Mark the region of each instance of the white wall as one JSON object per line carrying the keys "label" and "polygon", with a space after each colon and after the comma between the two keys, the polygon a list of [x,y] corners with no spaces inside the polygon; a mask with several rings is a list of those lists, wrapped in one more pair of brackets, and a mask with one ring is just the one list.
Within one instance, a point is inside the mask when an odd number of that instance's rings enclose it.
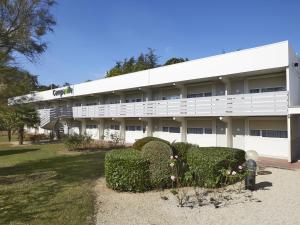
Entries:
{"label": "white wall", "polygon": [[138,120],[126,120],[125,123],[126,126],[141,126],[141,130],[140,131],[138,130],[132,131],[126,130],[125,133],[125,142],[128,143],[133,143],[138,139],[140,139],[144,137],[143,128],[143,122]]}
{"label": "white wall", "polygon": [[210,128],[214,131],[213,132],[212,134],[204,134],[206,133],[200,134],[192,134],[188,133],[187,136],[187,142],[189,143],[196,144],[202,147],[212,146],[216,146],[216,136],[215,129],[213,126],[213,121],[210,119],[202,120],[198,119],[196,120],[188,119],[187,122],[187,127],[190,128]]}
{"label": "white wall", "polygon": [[181,124],[179,122],[172,120],[164,119],[160,119],[162,120],[155,120],[154,123],[154,127],[153,136],[156,137],[166,140],[170,142],[176,141],[177,142],[181,141],[181,135],[180,133],[176,133],[164,132],[163,133],[162,128],[165,126],[180,127]]}
{"label": "white wall", "polygon": [[[253,150],[257,151],[259,155],[264,156],[278,157],[287,158],[288,156],[288,138],[280,138],[262,137],[250,136],[250,135],[246,137],[245,142],[245,150]],[[252,118],[249,119],[249,130],[254,129],[264,129],[269,130],[267,129],[280,130],[287,130],[287,120],[283,118],[281,119],[275,118],[277,119],[271,119],[267,117],[259,120],[255,120]]]}

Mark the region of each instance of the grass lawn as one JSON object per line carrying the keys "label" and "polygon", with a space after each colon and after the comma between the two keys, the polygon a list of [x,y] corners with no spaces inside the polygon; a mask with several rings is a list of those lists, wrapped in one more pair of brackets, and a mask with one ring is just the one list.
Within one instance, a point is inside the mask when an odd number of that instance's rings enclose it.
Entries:
{"label": "grass lawn", "polygon": [[72,153],[65,151],[62,144],[50,144],[15,147],[2,144],[0,147],[0,225],[8,224],[57,225],[83,225],[93,223],[94,208],[93,181],[99,177],[104,175],[104,159],[105,153],[101,152],[79,153]]}

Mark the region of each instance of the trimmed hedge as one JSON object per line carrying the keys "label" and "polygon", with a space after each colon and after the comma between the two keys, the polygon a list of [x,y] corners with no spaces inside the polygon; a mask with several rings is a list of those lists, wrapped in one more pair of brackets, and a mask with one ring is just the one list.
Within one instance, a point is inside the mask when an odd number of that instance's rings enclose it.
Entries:
{"label": "trimmed hedge", "polygon": [[170,178],[171,174],[170,159],[171,154],[172,156],[172,151],[171,147],[167,144],[163,142],[159,141],[151,141],[144,145],[142,149],[142,157],[148,160],[149,160],[150,164],[150,176],[151,186],[155,188],[163,188],[168,186],[172,183]]}
{"label": "trimmed hedge", "polygon": [[211,188],[218,187],[223,180],[222,174],[221,170],[230,168],[235,170],[238,166],[243,164],[245,161],[245,153],[243,150],[231,148],[221,147],[193,147],[188,151],[187,156],[187,162],[189,166],[188,174],[191,178],[192,182],[197,185]]}
{"label": "trimmed hedge", "polygon": [[155,137],[145,137],[140,139],[139,139],[134,143],[132,147],[135,149],[140,150],[142,150],[143,146],[149,142],[152,141],[158,141],[166,143],[167,145],[171,145],[170,144],[168,141]]}
{"label": "trimmed hedge", "polygon": [[194,147],[198,147],[197,145],[189,144],[191,143],[181,142],[175,142],[174,144],[173,142],[171,146],[173,151],[174,156],[177,155],[178,155],[179,159],[184,160],[182,161],[186,161],[187,157],[187,153],[190,148]]}
{"label": "trimmed hedge", "polygon": [[115,190],[123,191],[138,192],[142,192],[150,189],[150,182],[149,163],[146,159],[141,157],[141,152],[133,149],[118,149],[107,153],[105,157],[105,174],[107,186]]}

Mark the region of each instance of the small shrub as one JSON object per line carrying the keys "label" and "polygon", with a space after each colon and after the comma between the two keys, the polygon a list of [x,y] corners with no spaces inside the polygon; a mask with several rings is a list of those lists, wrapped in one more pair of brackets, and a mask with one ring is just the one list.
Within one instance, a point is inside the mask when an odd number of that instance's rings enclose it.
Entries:
{"label": "small shrub", "polygon": [[149,142],[152,141],[158,141],[166,143],[167,145],[171,145],[170,144],[168,141],[155,137],[146,137],[144,138],[138,139],[133,145],[132,147],[135,149],[140,150],[142,150],[143,146]]}
{"label": "small shrub", "polygon": [[171,147],[167,144],[163,142],[159,141],[151,141],[144,145],[142,149],[142,156],[150,162],[150,178],[152,187],[157,188],[163,188],[171,185],[171,178],[170,180],[171,174],[170,161],[170,157],[172,153]]}
{"label": "small shrub", "polygon": [[70,150],[85,149],[89,148],[90,143],[91,145],[92,140],[93,139],[89,136],[85,134],[84,135],[78,134],[74,134],[67,136],[63,138],[63,142],[69,151]]}
{"label": "small shrub", "polygon": [[201,186],[205,187],[214,188],[220,186],[221,183],[224,182],[224,176],[222,176],[222,171],[225,169],[235,170],[240,165],[245,162],[245,153],[243,150],[231,148],[219,147],[205,147],[201,148],[197,147],[193,147],[188,151],[187,156],[187,161],[189,168],[187,175],[192,178],[193,185]]}
{"label": "small shrub", "polygon": [[142,192],[147,190],[150,188],[150,184],[149,163],[147,159],[141,157],[141,152],[133,149],[120,149],[118,150],[113,150],[107,153],[105,157],[105,174],[107,186],[112,189],[121,191]]}
{"label": "small shrub", "polygon": [[50,138],[47,135],[43,134],[26,134],[24,138],[24,141],[30,141],[34,143],[40,142],[41,140],[45,140]]}

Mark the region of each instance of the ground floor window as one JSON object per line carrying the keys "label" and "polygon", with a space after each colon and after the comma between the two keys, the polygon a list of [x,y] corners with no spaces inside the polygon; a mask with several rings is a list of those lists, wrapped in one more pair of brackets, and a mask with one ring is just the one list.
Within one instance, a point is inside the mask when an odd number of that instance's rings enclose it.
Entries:
{"label": "ground floor window", "polygon": [[187,133],[190,134],[212,134],[212,128],[187,128]]}
{"label": "ground floor window", "polygon": [[137,125],[139,126],[129,125],[127,126],[126,127],[126,131],[141,131],[142,127],[141,129],[141,126]]}
{"label": "ground floor window", "polygon": [[163,132],[176,133],[180,133],[180,127],[163,127],[162,130]]}
{"label": "ground floor window", "polygon": [[288,136],[287,131],[275,130],[250,130],[250,136],[260,136],[264,137],[279,138],[287,138]]}
{"label": "ground floor window", "polygon": [[89,129],[96,129],[97,127],[97,125],[86,125],[86,128]]}
{"label": "ground floor window", "polygon": [[115,130],[120,130],[120,126],[116,124],[112,124],[111,126],[110,124],[110,129]]}

